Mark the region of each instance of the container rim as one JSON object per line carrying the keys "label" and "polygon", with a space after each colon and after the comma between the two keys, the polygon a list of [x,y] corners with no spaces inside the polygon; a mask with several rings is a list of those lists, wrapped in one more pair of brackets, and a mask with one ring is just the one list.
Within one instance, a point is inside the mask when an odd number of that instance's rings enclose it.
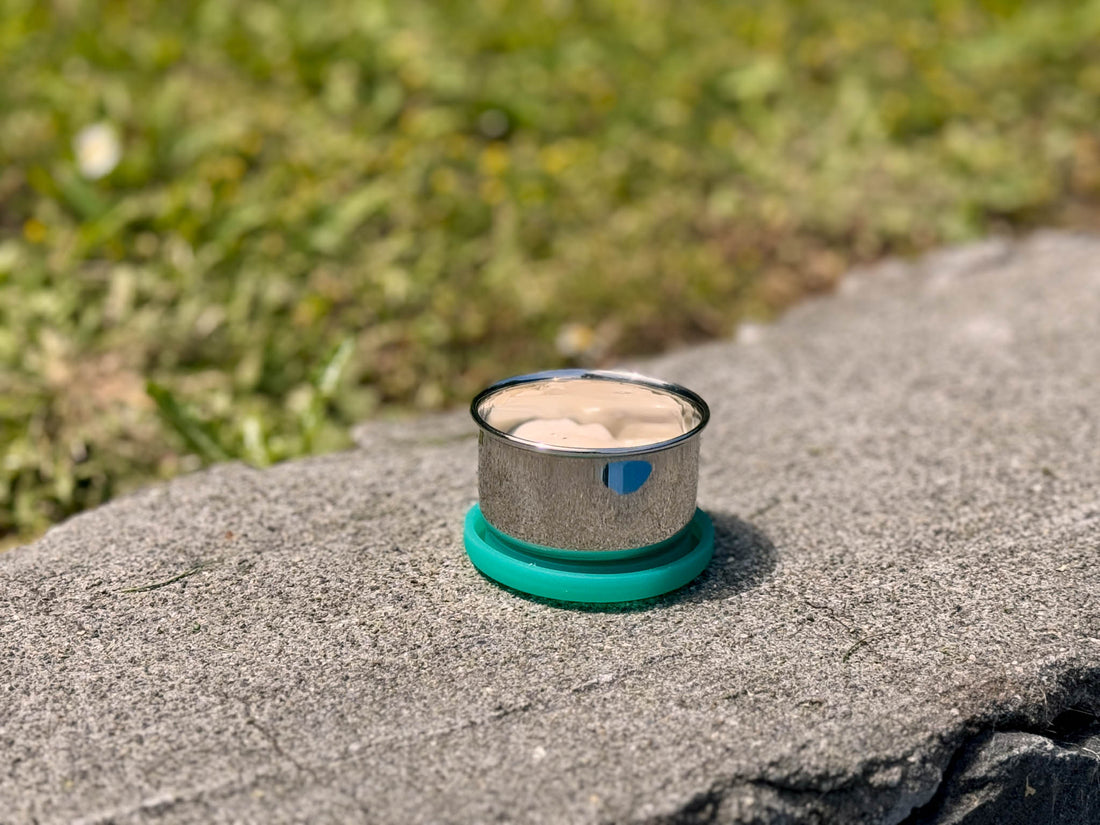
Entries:
{"label": "container rim", "polygon": [[[542,371],[513,377],[494,383],[477,394],[471,402],[470,413],[478,427],[484,432],[502,439],[515,447],[544,454],[579,457],[600,457],[649,454],[665,450],[687,441],[699,434],[709,424],[710,414],[709,406],[701,396],[681,385],[656,379],[634,372],[580,369],[575,368]],[[671,394],[689,402],[699,414],[699,422],[688,431],[670,439],[652,443],[625,447],[603,448],[556,446],[520,438],[493,427],[480,413],[480,407],[490,397],[510,388],[532,383],[578,380],[578,379],[601,380],[639,385]]]}

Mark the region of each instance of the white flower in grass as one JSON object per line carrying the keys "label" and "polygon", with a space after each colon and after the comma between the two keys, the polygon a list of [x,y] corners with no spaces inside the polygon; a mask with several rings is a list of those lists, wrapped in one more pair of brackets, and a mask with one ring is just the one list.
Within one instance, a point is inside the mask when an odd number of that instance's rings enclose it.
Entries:
{"label": "white flower in grass", "polygon": [[121,146],[117,131],[110,123],[100,122],[88,126],[79,131],[74,139],[73,144],[77,165],[82,176],[94,180],[105,176],[115,169],[121,157]]}

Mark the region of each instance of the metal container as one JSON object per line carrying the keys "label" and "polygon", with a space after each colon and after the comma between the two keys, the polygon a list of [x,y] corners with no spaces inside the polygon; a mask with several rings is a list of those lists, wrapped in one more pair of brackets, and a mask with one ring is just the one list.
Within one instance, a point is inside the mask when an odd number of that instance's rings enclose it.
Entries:
{"label": "metal container", "polygon": [[700,434],[709,419],[709,408],[702,398],[686,388],[635,374],[574,369],[543,372],[508,379],[488,387],[474,398],[470,411],[479,428],[479,490],[481,514],[492,527],[511,537],[548,548],[578,551],[620,551],[644,548],[667,540],[684,530],[695,515]]}

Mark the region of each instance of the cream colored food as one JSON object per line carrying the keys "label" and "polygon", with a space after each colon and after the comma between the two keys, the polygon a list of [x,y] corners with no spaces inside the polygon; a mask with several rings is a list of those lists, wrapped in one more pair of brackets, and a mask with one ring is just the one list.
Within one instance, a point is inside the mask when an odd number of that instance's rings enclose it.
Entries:
{"label": "cream colored food", "polygon": [[479,408],[480,414],[492,427],[522,440],[558,447],[600,449],[644,446],[673,439],[693,429],[700,421],[699,413],[689,402],[669,392],[630,382],[591,378],[570,378],[534,382],[505,389],[487,398]]}

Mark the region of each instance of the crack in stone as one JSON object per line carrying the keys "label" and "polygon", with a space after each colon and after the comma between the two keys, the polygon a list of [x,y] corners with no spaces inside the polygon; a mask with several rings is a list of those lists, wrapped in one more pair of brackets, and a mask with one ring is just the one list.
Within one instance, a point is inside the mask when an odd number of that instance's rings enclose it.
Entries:
{"label": "crack in stone", "polygon": [[257,774],[244,781],[232,779],[192,786],[175,791],[158,791],[142,797],[134,802],[109,809],[105,809],[73,820],[74,825],[112,825],[120,819],[136,814],[147,814],[158,816],[165,814],[177,806],[192,803],[214,795],[243,790],[254,787],[263,776]]}
{"label": "crack in stone", "polygon": [[[960,820],[951,811],[974,787],[961,781],[983,748],[1012,734],[1040,737],[1054,745],[1048,756],[1050,766],[1069,751],[1096,759],[1096,768],[1082,791],[1078,783],[1081,803],[1060,813],[1052,809],[1050,821],[1067,825],[1100,820],[1100,757],[1091,745],[1100,738],[1100,668],[1064,674],[1052,697],[1047,695],[1045,703],[999,719],[992,717],[961,727],[929,755],[926,764],[939,765],[938,780],[923,787],[913,780],[911,754],[901,754],[897,759],[868,761],[855,773],[838,781],[837,777],[734,776],[719,780],[671,813],[645,819],[646,825],[713,825],[736,822],[748,825],[787,825],[864,822],[886,825],[933,825],[944,822],[984,825],[990,823],[1029,822],[1025,819],[1005,819],[1001,810],[974,820],[964,811]],[[871,778],[896,770],[899,779],[892,787],[876,788]],[[1024,794],[1033,795],[1032,776],[1024,775]]]}
{"label": "crack in stone", "polygon": [[[966,781],[967,771],[986,755],[995,755],[998,750],[1009,748],[1018,735],[1038,738],[1052,746],[1045,759],[1048,779],[1055,762],[1074,752],[1089,754],[1095,761],[1093,790],[1091,797],[1081,796],[1082,808],[1091,808],[1092,817],[1087,810],[1062,811],[1069,816],[1057,818],[1053,796],[1049,822],[1081,823],[1095,820],[1100,814],[1100,755],[1082,743],[1100,739],[1100,716],[1084,708],[1070,707],[1060,713],[1047,725],[1021,725],[1008,728],[984,729],[964,738],[953,753],[932,798],[922,806],[913,810],[899,825],[934,825],[950,816],[950,822],[997,823],[1006,822],[1001,813],[986,805],[984,811],[963,811],[961,821],[954,811],[966,803],[966,798],[981,789]],[[1031,785],[1032,776],[1024,772],[1024,798],[1034,795],[1037,789]],[[968,813],[976,813],[978,818],[970,817]],[[1010,773],[1009,778],[1020,779]]]}

